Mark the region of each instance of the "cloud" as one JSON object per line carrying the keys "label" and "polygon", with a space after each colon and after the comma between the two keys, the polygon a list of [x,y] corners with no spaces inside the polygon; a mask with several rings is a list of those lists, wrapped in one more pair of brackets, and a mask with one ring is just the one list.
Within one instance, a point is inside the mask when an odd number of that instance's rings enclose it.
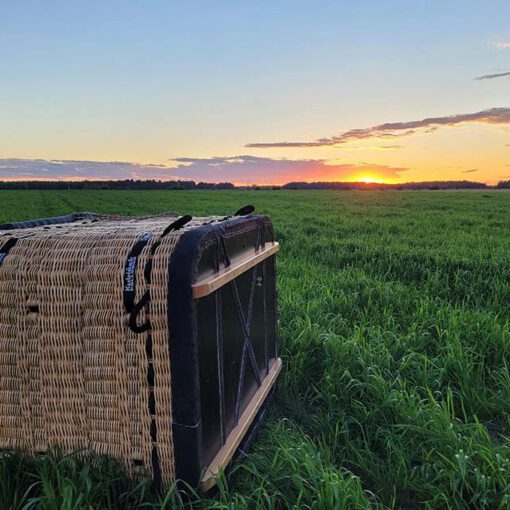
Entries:
{"label": "cloud", "polygon": [[496,49],[509,49],[510,47],[510,41],[504,40],[496,40],[494,41],[490,41],[488,44],[492,47]]}
{"label": "cloud", "polygon": [[245,155],[220,157],[202,158],[179,157],[171,159],[168,166],[156,165],[144,165],[126,162],[108,162],[17,159],[0,159],[0,180],[81,180],[134,179],[181,180],[190,180],[212,182],[232,182],[236,184],[281,184],[291,181],[338,180],[354,180],[368,175],[382,180],[389,179],[398,179],[405,168],[366,163],[346,163],[316,159],[277,159]]}
{"label": "cloud", "polygon": [[510,124],[510,108],[500,107],[467,114],[459,114],[437,117],[432,117],[414,121],[386,123],[366,128],[349,130],[334,136],[306,142],[295,141],[252,143],[247,144],[246,147],[253,148],[304,148],[333,146],[355,141],[377,138],[390,139],[413,135],[419,130],[434,131],[440,127],[457,125],[463,123],[506,124]]}
{"label": "cloud", "polygon": [[291,181],[304,180],[352,180],[367,175],[376,176],[381,179],[398,179],[401,172],[405,172],[408,168],[393,167],[382,165],[366,163],[346,163],[317,159],[277,159],[247,155],[240,155],[231,157],[197,158],[177,158],[170,160],[179,164],[172,173],[194,180],[204,180],[212,182],[225,181],[233,182],[237,184],[280,184]]}
{"label": "cloud", "polygon": [[72,160],[12,159],[0,159],[0,179],[24,179],[29,180],[78,179],[82,180],[121,179],[135,179],[164,178],[169,168],[158,165],[144,165],[127,162],[107,162]]}
{"label": "cloud", "polygon": [[368,151],[379,151],[398,150],[406,148],[403,145],[389,144],[387,145],[361,146],[351,146],[343,145],[337,149],[352,151],[361,151],[359,150]]}
{"label": "cloud", "polygon": [[461,171],[461,173],[470,173],[477,172],[480,170],[476,169],[469,169],[467,170]]}
{"label": "cloud", "polygon": [[499,78],[506,77],[510,77],[510,71],[506,72],[492,74],[488,74],[476,77],[475,80],[483,80]]}

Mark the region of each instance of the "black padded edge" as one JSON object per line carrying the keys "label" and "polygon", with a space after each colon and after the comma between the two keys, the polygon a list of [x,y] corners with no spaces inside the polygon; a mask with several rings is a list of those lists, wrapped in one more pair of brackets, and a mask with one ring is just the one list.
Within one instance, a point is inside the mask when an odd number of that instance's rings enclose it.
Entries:
{"label": "black padded edge", "polygon": [[38,226],[59,224],[72,223],[77,221],[93,219],[99,215],[91,212],[77,212],[69,215],[56,217],[43,218],[4,224],[0,225],[0,230],[5,230],[22,229],[33,228]]}

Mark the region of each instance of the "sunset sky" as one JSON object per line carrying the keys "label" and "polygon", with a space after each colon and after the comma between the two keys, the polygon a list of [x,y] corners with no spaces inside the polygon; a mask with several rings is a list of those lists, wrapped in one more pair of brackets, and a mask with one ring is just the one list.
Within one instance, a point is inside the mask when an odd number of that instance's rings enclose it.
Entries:
{"label": "sunset sky", "polygon": [[491,183],[510,178],[510,1],[453,0],[423,1],[194,1],[151,0],[23,1],[0,0],[0,179],[122,179],[127,178],[188,179],[241,184],[280,184],[290,181],[375,180],[391,182],[434,180],[473,180]]}

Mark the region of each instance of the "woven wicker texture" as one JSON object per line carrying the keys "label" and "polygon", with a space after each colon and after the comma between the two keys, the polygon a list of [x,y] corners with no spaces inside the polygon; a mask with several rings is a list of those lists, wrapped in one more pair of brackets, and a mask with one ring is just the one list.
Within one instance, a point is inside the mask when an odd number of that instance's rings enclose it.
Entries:
{"label": "woven wicker texture", "polygon": [[[141,471],[153,473],[154,454],[157,458],[163,483],[168,484],[175,477],[171,426],[172,407],[170,386],[171,378],[168,344],[167,304],[169,263],[171,254],[182,232],[194,227],[224,218],[195,218],[181,229],[160,237],[166,227],[177,218],[174,214],[140,218],[110,217],[104,216],[77,222],[5,231],[0,231],[0,250],[11,237],[18,240],[0,264],[0,447],[40,452],[57,445],[67,452],[83,449],[113,456],[122,462],[127,472],[134,476]],[[148,232],[153,234],[137,258],[135,303],[145,292],[150,291],[150,302],[141,312],[137,322],[150,321],[150,330],[137,334],[128,327],[128,317],[123,300],[124,272],[127,258],[140,237]],[[144,279],[144,268],[150,258],[152,262],[150,286]],[[147,404],[153,396],[153,407]]]}

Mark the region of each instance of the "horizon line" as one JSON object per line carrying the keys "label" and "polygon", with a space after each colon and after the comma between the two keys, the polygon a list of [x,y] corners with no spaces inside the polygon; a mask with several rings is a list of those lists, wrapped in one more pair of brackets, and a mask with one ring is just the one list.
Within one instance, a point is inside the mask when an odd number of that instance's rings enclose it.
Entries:
{"label": "horizon line", "polygon": [[265,184],[257,183],[238,183],[227,181],[206,181],[190,179],[128,179],[113,179],[109,178],[79,179],[74,178],[66,179],[28,179],[24,178],[0,179],[0,184],[40,183],[56,184],[99,183],[124,183],[128,182],[139,183],[189,183],[209,185],[215,186],[220,185],[231,185],[237,188],[262,187],[281,187],[293,184],[307,185],[320,184],[357,185],[366,187],[420,185],[433,184],[437,185],[442,184],[467,184],[484,186],[489,187],[495,187],[500,183],[510,181],[510,176],[509,179],[500,179],[493,184],[485,181],[475,181],[464,179],[406,181],[400,182],[371,181],[369,182],[361,180],[321,180],[307,181],[303,180],[289,181],[281,184],[275,183],[269,183]]}

